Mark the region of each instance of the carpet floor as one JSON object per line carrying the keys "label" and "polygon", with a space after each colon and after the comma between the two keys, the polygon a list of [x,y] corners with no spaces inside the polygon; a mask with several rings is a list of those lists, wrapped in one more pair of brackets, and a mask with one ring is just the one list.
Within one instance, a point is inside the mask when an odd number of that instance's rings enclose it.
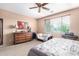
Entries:
{"label": "carpet floor", "polygon": [[28,42],[23,43],[10,46],[4,47],[0,47],[0,56],[27,56],[28,53],[31,48],[37,45],[42,43],[42,42],[37,40],[33,40]]}

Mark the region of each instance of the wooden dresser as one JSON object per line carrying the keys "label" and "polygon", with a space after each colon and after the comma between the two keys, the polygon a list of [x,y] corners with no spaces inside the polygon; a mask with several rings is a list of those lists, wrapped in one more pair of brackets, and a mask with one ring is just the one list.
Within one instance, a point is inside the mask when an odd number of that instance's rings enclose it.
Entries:
{"label": "wooden dresser", "polygon": [[14,33],[14,44],[25,42],[33,40],[32,39],[32,33],[30,32],[18,32]]}

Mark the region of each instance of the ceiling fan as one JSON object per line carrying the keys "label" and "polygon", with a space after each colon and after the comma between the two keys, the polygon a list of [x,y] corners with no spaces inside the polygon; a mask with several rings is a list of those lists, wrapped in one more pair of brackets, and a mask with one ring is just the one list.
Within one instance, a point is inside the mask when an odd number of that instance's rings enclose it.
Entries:
{"label": "ceiling fan", "polygon": [[42,9],[48,10],[50,9],[44,6],[48,4],[49,3],[34,3],[38,6],[28,8],[31,9],[38,8],[38,11],[40,14],[41,10]]}

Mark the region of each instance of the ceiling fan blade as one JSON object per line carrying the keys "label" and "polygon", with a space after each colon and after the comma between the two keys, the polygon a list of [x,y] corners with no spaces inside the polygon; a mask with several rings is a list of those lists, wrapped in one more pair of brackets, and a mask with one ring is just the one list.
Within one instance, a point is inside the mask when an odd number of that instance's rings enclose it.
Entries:
{"label": "ceiling fan blade", "polygon": [[43,9],[48,10],[49,10],[49,8],[43,7],[42,6]]}
{"label": "ceiling fan blade", "polygon": [[49,3],[43,3],[42,6],[44,6],[48,4]]}
{"label": "ceiling fan blade", "polygon": [[34,3],[39,7],[41,7],[41,3]]}
{"label": "ceiling fan blade", "polygon": [[28,8],[31,9],[38,8],[36,7],[30,7],[32,8]]}

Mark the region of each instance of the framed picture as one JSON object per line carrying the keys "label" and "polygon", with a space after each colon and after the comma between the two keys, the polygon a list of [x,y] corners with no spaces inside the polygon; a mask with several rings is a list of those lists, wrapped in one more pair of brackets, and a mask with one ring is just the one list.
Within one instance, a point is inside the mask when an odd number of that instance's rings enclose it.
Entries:
{"label": "framed picture", "polygon": [[18,32],[22,31],[20,32],[30,32],[31,30],[28,24],[28,22],[22,21],[17,21],[16,27],[16,31]]}
{"label": "framed picture", "polygon": [[20,29],[25,29],[26,27],[26,25],[24,21],[17,21],[17,28]]}

